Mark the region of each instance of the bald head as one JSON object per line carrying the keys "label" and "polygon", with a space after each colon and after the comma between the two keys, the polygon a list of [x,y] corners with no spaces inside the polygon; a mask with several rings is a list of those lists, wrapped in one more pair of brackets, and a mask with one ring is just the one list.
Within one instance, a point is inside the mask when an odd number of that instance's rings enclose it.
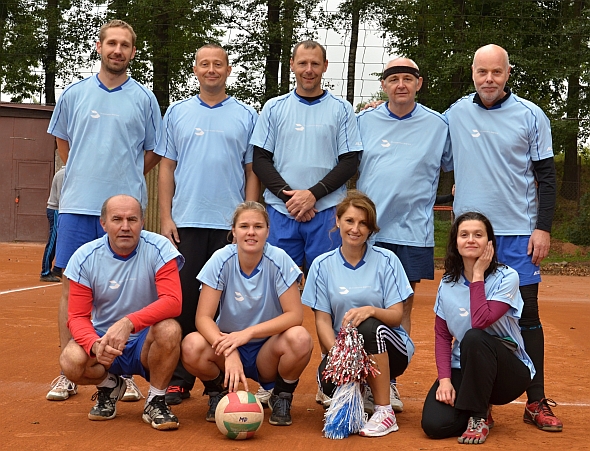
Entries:
{"label": "bald head", "polygon": [[509,57],[507,51],[501,47],[497,45],[493,44],[489,44],[480,48],[475,52],[473,60],[473,66],[475,66],[479,58],[485,58],[486,60],[491,58],[498,61],[502,63],[505,69],[508,69],[510,65],[509,62]]}
{"label": "bald head", "polygon": [[391,60],[386,64],[385,69],[396,66],[407,66],[412,67],[416,69],[419,69],[418,65],[412,60],[408,58],[399,57],[392,60]]}

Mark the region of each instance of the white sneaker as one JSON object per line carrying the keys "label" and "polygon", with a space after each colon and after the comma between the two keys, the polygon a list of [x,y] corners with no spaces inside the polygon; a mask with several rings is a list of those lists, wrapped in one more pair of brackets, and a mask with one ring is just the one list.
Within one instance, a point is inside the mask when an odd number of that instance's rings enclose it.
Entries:
{"label": "white sneaker", "polygon": [[267,390],[260,386],[258,390],[255,395],[255,396],[260,402],[262,404],[265,406],[268,406],[268,402],[272,393],[272,388],[271,390]]}
{"label": "white sneaker", "polygon": [[404,406],[395,382],[390,382],[390,403],[394,412],[399,413],[403,411]]}
{"label": "white sneaker", "polygon": [[381,408],[376,411],[365,425],[359,432],[359,435],[367,437],[378,437],[386,435],[399,429],[396,420],[395,414],[387,409]]}
{"label": "white sneaker", "polygon": [[141,391],[134,381],[133,376],[129,377],[122,377],[125,381],[126,385],[126,390],[124,395],[121,401],[128,402],[135,402],[145,397],[144,396]]}
{"label": "white sneaker", "polygon": [[323,393],[323,391],[318,386],[318,390],[316,394],[316,403],[320,404],[321,405],[326,409],[331,406],[330,405],[332,400],[330,397]]}
{"label": "white sneaker", "polygon": [[51,388],[46,397],[47,400],[62,401],[67,400],[69,396],[77,394],[77,385],[69,380],[66,376],[62,374],[53,380],[51,384]]}
{"label": "white sneaker", "polygon": [[364,412],[369,415],[372,415],[374,412],[374,400],[371,389],[367,383],[363,387],[363,394]]}

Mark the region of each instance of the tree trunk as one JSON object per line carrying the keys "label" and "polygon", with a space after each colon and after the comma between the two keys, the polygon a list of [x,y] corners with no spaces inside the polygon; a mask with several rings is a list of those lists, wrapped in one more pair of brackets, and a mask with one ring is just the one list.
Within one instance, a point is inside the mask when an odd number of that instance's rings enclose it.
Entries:
{"label": "tree trunk", "polygon": [[[578,145],[579,124],[578,120],[580,112],[580,66],[584,62],[580,61],[581,41],[581,36],[578,30],[571,37],[571,46],[570,53],[573,57],[572,64],[570,68],[572,71],[568,77],[567,101],[565,109],[567,118],[565,138],[564,170],[562,184],[560,191],[560,195],[566,199],[575,200],[579,197]],[[571,12],[570,17],[575,29],[579,30],[584,0],[575,0],[571,8]]]}
{"label": "tree trunk", "polygon": [[282,40],[281,39],[280,14],[280,0],[268,0],[267,7],[268,35],[268,54],[266,58],[265,71],[265,88],[264,103],[271,98],[276,97],[279,91],[279,70],[281,55]]}
{"label": "tree trunk", "polygon": [[356,56],[358,44],[358,40],[360,16],[360,6],[357,0],[352,2],[351,21],[351,33],[347,72],[347,82],[346,99],[354,106],[355,88],[355,74]]}
{"label": "tree trunk", "polygon": [[60,12],[58,6],[58,0],[47,0],[46,8],[47,32],[47,46],[45,55],[43,57],[43,65],[45,76],[44,88],[45,92],[45,104],[56,104],[55,91],[56,72],[57,52],[57,45],[59,37],[59,30],[58,21],[60,17]]}
{"label": "tree trunk", "polygon": [[284,0],[283,9],[282,32],[282,43],[281,58],[280,79],[279,94],[283,94],[288,92],[290,88],[290,62],[291,52],[294,45],[293,33],[294,31],[294,21],[295,11],[294,13],[295,4],[294,0]]}
{"label": "tree trunk", "polygon": [[169,31],[170,23],[168,11],[165,10],[166,6],[162,6],[160,12],[154,15],[155,43],[153,50],[153,92],[157,100],[163,116],[169,104],[169,63],[168,65]]}

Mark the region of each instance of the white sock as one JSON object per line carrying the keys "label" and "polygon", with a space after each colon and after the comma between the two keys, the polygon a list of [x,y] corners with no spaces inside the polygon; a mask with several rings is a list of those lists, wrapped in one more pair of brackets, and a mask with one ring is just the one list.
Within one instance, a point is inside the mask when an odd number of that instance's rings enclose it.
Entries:
{"label": "white sock", "polygon": [[117,386],[118,378],[114,375],[112,373],[108,372],[106,377],[101,383],[97,384],[97,387],[100,387],[113,388]]}
{"label": "white sock", "polygon": [[300,379],[290,380],[283,379],[284,382],[288,384],[293,384],[295,383]]}
{"label": "white sock", "polygon": [[379,410],[385,410],[389,412],[393,412],[392,406],[388,404],[389,405],[374,405],[374,410],[375,412]]}
{"label": "white sock", "polygon": [[147,398],[146,399],[146,403],[148,403],[156,396],[164,396],[166,392],[166,389],[158,389],[150,385]]}

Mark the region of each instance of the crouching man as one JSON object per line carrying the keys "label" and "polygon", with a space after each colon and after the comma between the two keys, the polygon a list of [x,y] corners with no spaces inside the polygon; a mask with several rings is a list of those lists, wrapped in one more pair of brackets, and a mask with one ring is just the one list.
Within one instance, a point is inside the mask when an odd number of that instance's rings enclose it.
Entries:
{"label": "crouching man", "polygon": [[106,233],[103,237],[81,246],[72,256],[65,271],[70,283],[68,314],[68,326],[73,338],[61,353],[60,362],[63,373],[72,381],[81,385],[97,385],[97,391],[91,399],[97,402],[88,415],[90,420],[110,420],[116,417],[116,403],[124,396],[126,385],[121,375],[140,375],[151,383],[143,412],[143,420],[158,430],[177,429],[180,424],[165,402],[165,391],[179,358],[181,335],[180,326],[173,318],[180,314],[182,302],[179,275],[184,259],[167,238],[154,233],[143,231],[143,211],[138,200],[128,195],[117,195],[106,200],[102,207],[100,221]]}

